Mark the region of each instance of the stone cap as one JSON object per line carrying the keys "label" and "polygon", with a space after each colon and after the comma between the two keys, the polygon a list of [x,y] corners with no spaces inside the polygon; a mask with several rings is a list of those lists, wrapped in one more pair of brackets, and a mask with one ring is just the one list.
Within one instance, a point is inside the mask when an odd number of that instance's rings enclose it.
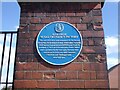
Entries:
{"label": "stone cap", "polygon": [[19,2],[104,2],[106,0],[16,0]]}
{"label": "stone cap", "polygon": [[105,0],[88,0],[90,1],[86,0],[17,0],[20,6],[21,6],[21,3],[36,2],[100,2],[101,3],[101,7],[105,6],[104,5]]}

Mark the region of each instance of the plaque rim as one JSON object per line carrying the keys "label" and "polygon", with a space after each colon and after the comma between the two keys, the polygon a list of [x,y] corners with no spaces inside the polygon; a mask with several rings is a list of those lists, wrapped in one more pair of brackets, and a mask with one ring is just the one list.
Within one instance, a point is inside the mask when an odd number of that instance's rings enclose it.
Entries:
{"label": "plaque rim", "polygon": [[[57,65],[62,65],[62,66],[70,63],[76,59],[79,55],[83,47],[83,41],[82,36],[79,30],[72,24],[68,22],[64,21],[55,21],[51,22],[43,26],[42,30],[41,28],[38,34],[36,40],[36,44],[35,42],[36,46],[37,52],[42,59],[49,64],[59,66]],[[39,50],[38,49],[38,44],[37,46],[38,38],[38,37],[44,28],[45,28],[49,25],[53,23],[56,23],[59,22],[65,23],[73,27],[79,34],[81,38],[80,41],[81,39],[81,47],[77,55],[72,59],[68,62],[60,64],[53,63],[47,60],[43,57],[42,56]]]}

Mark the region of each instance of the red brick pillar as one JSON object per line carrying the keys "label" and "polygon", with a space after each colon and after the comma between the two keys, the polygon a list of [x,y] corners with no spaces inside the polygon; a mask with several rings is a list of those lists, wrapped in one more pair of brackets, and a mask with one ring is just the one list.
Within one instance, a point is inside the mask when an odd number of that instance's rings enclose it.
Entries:
{"label": "red brick pillar", "polygon": [[[37,89],[44,88],[91,88],[89,89],[96,88],[105,88],[105,90],[109,87],[108,82],[107,68],[106,59],[106,50],[104,39],[104,34],[102,25],[101,4],[101,3],[69,3],[39,3],[41,2],[33,3],[27,3],[23,2],[25,3],[19,3],[21,8],[20,24],[19,31],[17,50],[17,54],[16,61],[15,71],[14,88],[18,90],[19,89],[32,89],[39,88]],[[65,21],[70,23],[77,27],[81,34],[83,39],[83,46],[82,50],[80,54],[74,61],[69,64],[62,66],[56,66],[48,64],[48,63],[41,59],[36,50],[35,44],[37,35],[43,26],[53,21]]]}

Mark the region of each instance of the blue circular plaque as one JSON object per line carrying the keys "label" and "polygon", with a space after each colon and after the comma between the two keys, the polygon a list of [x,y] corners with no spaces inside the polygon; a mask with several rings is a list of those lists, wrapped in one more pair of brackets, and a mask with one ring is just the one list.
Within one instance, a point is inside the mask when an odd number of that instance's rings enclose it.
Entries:
{"label": "blue circular plaque", "polygon": [[67,22],[61,21],[54,21],[56,22],[52,22],[43,27],[39,33],[37,37],[36,44],[37,51],[38,53],[42,58],[44,60],[49,63],[53,65],[64,65],[69,63],[73,61],[79,54],[82,48],[82,38],[80,33],[76,27],[75,27],[71,24]]}

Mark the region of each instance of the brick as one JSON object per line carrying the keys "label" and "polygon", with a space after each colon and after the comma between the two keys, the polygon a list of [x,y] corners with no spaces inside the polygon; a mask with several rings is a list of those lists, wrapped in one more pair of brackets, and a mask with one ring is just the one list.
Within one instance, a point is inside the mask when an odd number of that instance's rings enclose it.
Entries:
{"label": "brick", "polygon": [[47,81],[42,80],[40,81],[38,81],[38,88],[58,88],[58,81],[52,80],[45,80]]}
{"label": "brick", "polygon": [[89,46],[90,45],[94,45],[94,40],[92,39],[88,39]]}
{"label": "brick", "polygon": [[78,13],[77,11],[76,16],[85,16],[86,14],[86,12],[85,11],[81,12],[83,11],[79,12]]}
{"label": "brick", "polygon": [[95,45],[101,45],[99,46],[104,45],[105,45],[105,42],[103,38],[94,38]]}
{"label": "brick", "polygon": [[44,72],[43,78],[46,79],[55,79],[55,72]]}
{"label": "brick", "polygon": [[38,64],[38,68],[40,69],[37,69],[42,71],[45,70],[49,70],[49,68],[43,64],[39,63],[41,64]]}
{"label": "brick", "polygon": [[97,65],[98,65],[95,61],[94,63],[90,63],[91,71],[97,71]]}
{"label": "brick", "polygon": [[21,19],[20,17],[20,24],[28,24],[29,20],[30,19],[26,17],[22,17]]}
{"label": "brick", "polygon": [[68,22],[68,18],[66,17],[61,17],[60,19],[61,21],[65,21]]}
{"label": "brick", "polygon": [[24,72],[22,71],[16,71],[15,74],[15,78],[16,80],[21,79],[25,78],[24,77]]}
{"label": "brick", "polygon": [[17,56],[17,60],[20,62],[32,62],[33,60],[33,54],[19,54],[19,56]]}
{"label": "brick", "polygon": [[90,72],[90,78],[91,80],[95,80],[96,78],[96,72]]}
{"label": "brick", "polygon": [[84,81],[80,80],[82,81],[75,80],[71,80],[65,81],[66,80],[62,80],[60,81],[59,82],[59,88],[84,88]]}
{"label": "brick", "polygon": [[62,16],[66,16],[66,13],[59,12],[61,13],[57,12],[57,16],[59,17]]}
{"label": "brick", "polygon": [[71,24],[75,27],[76,27],[76,24]]}
{"label": "brick", "polygon": [[35,62],[27,62],[29,63],[25,63],[24,66],[24,70],[28,71],[27,70],[29,71],[38,70],[38,64]]}
{"label": "brick", "polygon": [[44,24],[40,24],[35,26],[35,30],[39,30],[39,31],[46,25]]}
{"label": "brick", "polygon": [[[19,32],[19,38],[27,39],[30,38],[30,33],[24,32]],[[26,30],[28,30],[27,28]]]}
{"label": "brick", "polygon": [[82,80],[86,80],[90,79],[90,72],[79,72],[78,74],[78,78]]}
{"label": "brick", "polygon": [[36,25],[35,24],[31,24],[30,26],[29,24],[29,30],[36,30]]}
{"label": "brick", "polygon": [[91,70],[90,63],[83,63],[83,71],[90,71]]}
{"label": "brick", "polygon": [[61,70],[74,71],[81,71],[82,69],[82,63],[71,63],[67,65],[63,67],[64,66],[61,66]]}
{"label": "brick", "polygon": [[24,71],[24,63],[18,62],[16,62],[16,71]]}
{"label": "brick", "polygon": [[68,19],[67,19],[69,23],[75,24],[76,23],[81,23],[81,18],[79,17],[68,17]]}
{"label": "brick", "polygon": [[51,10],[50,5],[51,4],[46,3],[45,5],[44,3],[44,8],[45,12],[49,12]]}
{"label": "brick", "polygon": [[97,71],[106,71],[107,69],[107,63],[97,63]]}
{"label": "brick", "polygon": [[80,30],[87,30],[87,28],[86,24],[77,24],[77,29]]}
{"label": "brick", "polygon": [[91,63],[91,70],[94,71],[106,71],[107,70],[106,63]]}
{"label": "brick", "polygon": [[20,46],[24,46],[28,44],[28,39],[18,39],[18,44],[19,48]]}
{"label": "brick", "polygon": [[17,53],[18,53],[27,54],[25,53],[32,54],[33,52],[33,47],[31,46],[24,46],[22,47],[18,47],[17,49]]}
{"label": "brick", "polygon": [[40,31],[45,25],[46,24],[31,24],[29,27],[30,30],[36,30]]}
{"label": "brick", "polygon": [[88,62],[89,61],[87,55],[88,54],[80,54],[77,59],[77,62]]}
{"label": "brick", "polygon": [[109,88],[108,81],[106,80],[98,80],[96,84],[96,87],[98,88],[105,89],[103,88],[108,89]]}
{"label": "brick", "polygon": [[41,17],[42,15],[42,17],[46,16],[46,13],[42,12],[36,12],[35,14],[34,12],[34,17]]}
{"label": "brick", "polygon": [[75,16],[75,13],[66,13],[66,16]]}
{"label": "brick", "polygon": [[97,74],[97,79],[105,79],[103,80],[107,79],[105,80],[109,79],[107,77],[107,72],[105,71],[99,71],[95,74]]}
{"label": "brick", "polygon": [[18,47],[28,46],[32,46],[34,42],[34,40],[30,38],[26,39],[18,39]]}
{"label": "brick", "polygon": [[37,36],[39,33],[39,31],[32,31],[31,34],[31,38],[37,38]]}
{"label": "brick", "polygon": [[101,10],[93,10],[92,13],[93,16],[101,16],[102,14]]}
{"label": "brick", "polygon": [[[68,5],[68,9],[66,9],[70,11],[69,12],[73,11],[76,12],[80,10],[81,8],[81,3],[73,3],[71,4],[70,2]],[[75,6],[73,8],[72,4],[73,5]]]}
{"label": "brick", "polygon": [[82,23],[94,23],[92,22],[97,23],[102,23],[102,17],[100,16],[87,16],[89,15],[82,17],[81,22]]}
{"label": "brick", "polygon": [[61,80],[67,79],[66,78],[66,73],[61,71],[60,72],[56,72],[56,79]]}
{"label": "brick", "polygon": [[[34,53],[33,56],[33,62],[40,62],[38,65],[42,62],[43,62],[43,61],[39,54],[38,53]],[[36,49],[33,51],[36,52]],[[35,44],[34,47],[35,49]]]}
{"label": "brick", "polygon": [[94,23],[95,22],[100,22],[101,24],[102,20],[102,16],[93,16]]}
{"label": "brick", "polygon": [[41,19],[41,23],[50,23],[51,22],[51,18],[49,17],[42,17]]}
{"label": "brick", "polygon": [[32,79],[42,79],[43,77],[43,72],[32,72]]}
{"label": "brick", "polygon": [[79,58],[79,55],[76,59],[75,58],[73,62],[82,62],[81,58]]}
{"label": "brick", "polygon": [[96,62],[102,63],[106,62],[106,59],[105,54],[99,54],[94,58],[98,61]]}
{"label": "brick", "polygon": [[36,14],[32,12],[28,12],[28,17],[34,17],[35,15],[33,14]]}
{"label": "brick", "polygon": [[32,17],[30,20],[30,23],[35,24],[40,23],[40,18],[36,17]]}
{"label": "brick", "polygon": [[21,12],[20,17],[29,17],[28,13],[22,13]]}
{"label": "brick", "polygon": [[101,26],[96,25],[92,26],[94,27],[94,30],[103,30],[103,26],[99,25]]}
{"label": "brick", "polygon": [[83,39],[83,46],[88,45],[89,45],[88,39]]}
{"label": "brick", "polygon": [[57,13],[46,13],[46,16],[52,17],[53,15],[54,17],[57,16]]}
{"label": "brick", "polygon": [[98,54],[96,53],[103,54],[105,53],[105,47],[101,46],[85,46],[83,47],[81,52],[85,54],[90,53],[88,54],[93,54],[91,53],[96,54],[94,53]]}
{"label": "brick", "polygon": [[32,72],[28,71],[26,72],[24,72],[24,79],[28,79],[28,80],[32,79]]}
{"label": "brick", "polygon": [[94,20],[94,18],[90,16],[85,16],[81,18],[81,23],[85,23],[83,24],[88,23],[92,23]]}
{"label": "brick", "polygon": [[20,32],[25,31],[24,27],[25,28],[27,29],[26,24],[22,24],[20,25],[19,26],[18,31]]}
{"label": "brick", "polygon": [[79,56],[72,62],[83,62],[80,56]]}
{"label": "brick", "polygon": [[45,24],[43,23],[49,23],[55,21],[59,21],[61,19],[58,17],[42,17],[41,19],[41,23]]}
{"label": "brick", "polygon": [[94,30],[93,27],[93,23],[91,22],[87,24],[87,30]]}
{"label": "brick", "polygon": [[85,80],[85,88],[98,88],[96,86],[97,80]]}
{"label": "brick", "polygon": [[58,66],[51,65],[45,62],[42,62],[38,64],[38,68],[40,69],[37,69],[42,71],[47,70],[54,70],[52,71],[56,70],[59,70],[60,67]]}
{"label": "brick", "polygon": [[33,80],[14,80],[14,86],[15,90],[17,88],[37,88],[37,81]]}
{"label": "brick", "polygon": [[71,79],[78,79],[78,72],[66,72],[66,79],[70,80]]}
{"label": "brick", "polygon": [[88,54],[88,58],[89,62],[97,62],[96,58],[94,58],[98,55],[96,54]]}
{"label": "brick", "polygon": [[19,62],[23,62],[27,61],[27,55],[19,54],[17,54],[16,61]]}
{"label": "brick", "polygon": [[102,37],[100,38],[104,37],[104,32],[102,31],[81,31],[82,37],[91,37],[89,38],[94,37]]}

